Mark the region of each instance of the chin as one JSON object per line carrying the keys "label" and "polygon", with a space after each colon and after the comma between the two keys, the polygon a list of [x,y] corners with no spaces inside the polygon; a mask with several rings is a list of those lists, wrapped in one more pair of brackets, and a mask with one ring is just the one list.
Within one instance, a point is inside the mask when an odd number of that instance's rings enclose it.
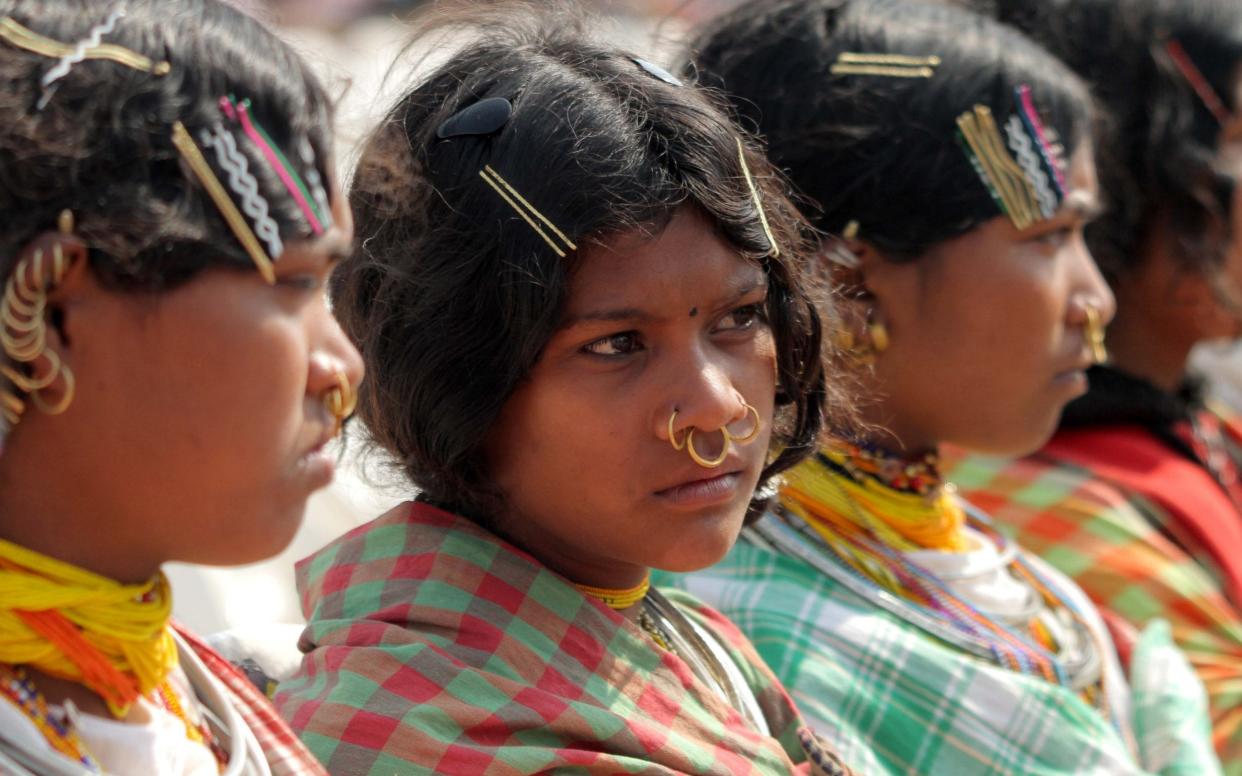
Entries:
{"label": "chin", "polygon": [[717,563],[727,555],[736,542],[742,528],[745,511],[744,507],[700,525],[697,529],[687,530],[665,542],[665,551],[649,565],[668,572],[685,573],[701,570]]}
{"label": "chin", "polygon": [[243,519],[234,520],[220,527],[214,537],[216,542],[205,540],[190,548],[179,560],[183,562],[222,567],[239,566],[265,561],[281,553],[291,544],[302,523],[305,513],[305,502],[293,507],[274,508],[262,515],[251,512]]}
{"label": "chin", "polygon": [[962,442],[956,444],[973,452],[1002,457],[1019,458],[1037,452],[1045,446],[1056,432],[1060,414],[1060,407],[1056,414],[1041,424],[1022,427],[1012,426],[1006,429],[1004,435],[991,434],[974,443]]}

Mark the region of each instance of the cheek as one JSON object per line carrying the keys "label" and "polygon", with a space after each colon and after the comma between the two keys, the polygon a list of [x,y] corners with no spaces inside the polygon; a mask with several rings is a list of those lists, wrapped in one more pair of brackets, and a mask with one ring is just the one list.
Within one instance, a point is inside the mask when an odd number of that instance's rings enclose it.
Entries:
{"label": "cheek", "polygon": [[271,474],[275,468],[285,465],[288,453],[296,446],[305,422],[306,352],[296,326],[289,319],[271,318],[259,321],[215,320],[183,320],[180,327],[170,322],[163,335],[150,345],[146,380],[156,401],[139,411],[154,414],[137,424],[147,428],[151,448],[160,448],[168,458],[183,457],[194,462],[194,466],[212,469],[215,478],[242,481]]}

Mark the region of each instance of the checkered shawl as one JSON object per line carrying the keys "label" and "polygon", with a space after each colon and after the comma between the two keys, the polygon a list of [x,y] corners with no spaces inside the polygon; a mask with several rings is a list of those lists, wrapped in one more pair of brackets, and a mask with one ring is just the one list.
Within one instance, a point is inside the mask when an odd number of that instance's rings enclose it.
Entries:
{"label": "checkered shawl", "polygon": [[[1207,690],[1213,721],[1213,736],[1227,775],[1242,776],[1242,612],[1222,595],[1221,581],[1175,540],[1166,526],[1169,514],[1138,494],[1092,476],[1086,469],[1041,455],[1015,461],[973,456],[950,462],[950,476],[968,498],[1015,532],[1021,544],[1074,579],[1099,604],[1133,623],[1143,624],[1158,616],[1170,622],[1174,640],[1182,648]],[[1218,487],[1204,475],[1197,487],[1214,491]]]}
{"label": "checkered shawl", "polygon": [[572,773],[784,774],[809,772],[798,738],[799,719],[789,699],[738,632],[715,613],[699,607],[691,613],[721,637],[752,686],[775,738],[760,734],[692,675],[684,661],[655,647],[643,631],[577,589],[530,556],[470,522],[423,504],[404,505],[348,534],[298,565],[298,579],[308,623],[300,645],[306,655],[297,676],[279,686],[274,701],[313,752],[336,774],[390,776],[395,773],[528,774],[552,769]]}
{"label": "checkered shawl", "polygon": [[[709,569],[680,577],[676,583],[717,608],[740,627],[789,690],[811,726],[862,774],[951,774],[955,776],[997,776],[1014,774],[1114,776],[1144,772],[1122,734],[1073,692],[1037,678],[1008,671],[940,642],[921,630],[859,598],[800,558],[788,557],[745,535],[724,561]],[[1178,653],[1161,640],[1168,637],[1156,627],[1142,638],[1134,656],[1151,691],[1135,694],[1131,717],[1152,773],[1210,775],[1220,771],[1209,745],[1202,690]],[[1130,710],[1124,682],[1113,698],[1119,708]],[[1064,579],[1048,568],[1050,580]]]}

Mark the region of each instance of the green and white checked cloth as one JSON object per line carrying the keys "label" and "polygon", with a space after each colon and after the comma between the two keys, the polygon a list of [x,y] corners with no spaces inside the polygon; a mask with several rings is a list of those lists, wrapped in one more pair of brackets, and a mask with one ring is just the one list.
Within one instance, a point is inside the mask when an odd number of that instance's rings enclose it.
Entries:
{"label": "green and white checked cloth", "polygon": [[[1221,771],[1211,745],[1204,690],[1161,622],[1148,627],[1134,652],[1131,682],[1128,686],[1113,659],[1110,699],[1123,721],[1124,734],[1070,690],[996,666],[949,645],[858,596],[799,558],[787,557],[747,536],[715,567],[689,575],[660,577],[658,581],[686,589],[721,611],[741,628],[790,692],[810,725],[860,774],[944,774],[952,776],[995,776],[1013,774],[1118,776],[1140,774],[1211,776]],[[1041,563],[1042,569],[1083,611],[1096,612],[1080,590],[1061,575]]]}

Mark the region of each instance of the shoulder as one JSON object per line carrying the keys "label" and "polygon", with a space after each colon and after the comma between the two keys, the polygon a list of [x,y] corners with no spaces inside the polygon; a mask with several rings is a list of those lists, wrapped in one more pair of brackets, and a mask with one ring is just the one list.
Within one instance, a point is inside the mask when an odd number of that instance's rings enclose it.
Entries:
{"label": "shoulder", "polygon": [[947,476],[957,486],[964,499],[1019,535],[1039,556],[1044,554],[1045,544],[1071,544],[1080,536],[1121,541],[1149,535],[1157,507],[1144,498],[1094,475],[1084,467],[1039,455],[1016,459],[1006,459],[980,455],[956,454],[946,459]]}

